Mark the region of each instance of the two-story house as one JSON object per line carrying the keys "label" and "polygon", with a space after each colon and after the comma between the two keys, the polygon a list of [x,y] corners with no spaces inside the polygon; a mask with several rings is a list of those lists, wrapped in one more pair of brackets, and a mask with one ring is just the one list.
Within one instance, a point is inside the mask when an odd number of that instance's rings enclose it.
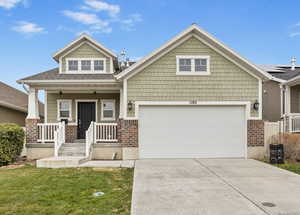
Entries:
{"label": "two-story house", "polygon": [[[120,69],[117,55],[89,36],[84,34],[54,54],[53,58],[58,63],[58,67],[17,81],[29,87],[29,113],[27,119],[27,145],[30,158],[39,158],[55,156],[81,156],[86,158],[97,159],[179,158],[203,157],[207,158],[232,157],[254,157],[253,153],[263,149],[262,92],[262,84],[272,79],[270,75],[239,55],[199,27],[194,24],[160,47],[126,69]],[[45,90],[45,123],[39,123],[37,100],[38,90]]]}

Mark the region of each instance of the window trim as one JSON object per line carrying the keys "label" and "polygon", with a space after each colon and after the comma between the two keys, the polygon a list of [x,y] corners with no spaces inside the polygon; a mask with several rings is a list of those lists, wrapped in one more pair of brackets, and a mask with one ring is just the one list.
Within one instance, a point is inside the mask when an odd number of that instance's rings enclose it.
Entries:
{"label": "window trim", "polygon": [[[92,74],[99,73],[103,74],[104,73],[109,73],[107,72],[106,71],[106,58],[65,58],[66,65],[65,69],[65,73],[72,74]],[[91,61],[91,70],[81,70],[81,61],[84,61],[82,60],[87,60]],[[103,62],[103,70],[94,70],[94,61],[96,61],[97,60],[102,60]],[[78,70],[69,70],[69,61],[72,60],[78,61]]]}
{"label": "window trim", "polygon": [[[59,121],[63,119],[67,119],[68,121],[72,121],[72,100],[70,99],[57,99],[57,120]],[[69,117],[61,117],[60,114],[60,102],[68,102],[69,104],[69,115],[70,113]]]}
{"label": "window trim", "polygon": [[[114,99],[102,99],[101,102],[101,121],[115,121],[116,119],[116,100]],[[113,104],[113,117],[109,118],[105,118],[104,115],[104,111],[103,104],[106,102],[112,102]]]}
{"label": "window trim", "polygon": [[[199,76],[203,76],[210,75],[210,56],[196,55],[193,56],[189,55],[177,55],[176,58],[176,75],[186,75]],[[179,71],[179,60],[181,59],[191,59],[191,72],[183,72]],[[196,72],[195,69],[195,59],[206,59],[207,61],[207,71],[205,72]]]}

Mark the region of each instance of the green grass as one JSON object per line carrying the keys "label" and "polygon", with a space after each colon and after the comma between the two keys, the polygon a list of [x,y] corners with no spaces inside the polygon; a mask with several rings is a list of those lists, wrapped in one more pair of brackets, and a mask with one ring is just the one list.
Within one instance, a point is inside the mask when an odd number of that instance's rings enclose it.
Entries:
{"label": "green grass", "polygon": [[294,163],[285,163],[287,164],[282,164],[274,165],[280,168],[285,169],[292,172],[299,174],[300,174],[300,164]]}
{"label": "green grass", "polygon": [[[112,215],[116,214],[121,215],[130,214],[131,195],[132,191],[133,169],[103,169],[81,168],[55,169],[48,169],[36,168],[32,166],[27,166],[15,169],[0,169],[0,214],[3,215],[48,215],[52,214],[59,215]],[[102,197],[93,197],[93,192],[101,191],[105,193]]]}

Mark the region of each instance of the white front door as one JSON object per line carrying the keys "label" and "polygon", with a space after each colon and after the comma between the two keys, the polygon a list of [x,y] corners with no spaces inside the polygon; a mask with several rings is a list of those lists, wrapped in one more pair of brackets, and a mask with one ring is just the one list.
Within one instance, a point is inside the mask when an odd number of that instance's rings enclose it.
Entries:
{"label": "white front door", "polygon": [[139,158],[219,158],[242,157],[246,157],[246,121],[245,106],[221,106],[218,105],[214,106],[140,106],[139,111]]}

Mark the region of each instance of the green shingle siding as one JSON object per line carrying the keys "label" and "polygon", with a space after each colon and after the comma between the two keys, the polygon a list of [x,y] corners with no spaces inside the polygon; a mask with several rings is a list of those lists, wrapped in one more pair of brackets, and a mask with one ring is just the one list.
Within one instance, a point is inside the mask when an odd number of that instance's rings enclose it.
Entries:
{"label": "green shingle siding", "polygon": [[[212,49],[205,45],[197,39],[192,37],[156,61],[128,80],[127,84],[128,88],[127,93],[129,101],[188,101],[192,100],[205,101],[251,101],[252,103],[258,99],[259,81],[248,73],[240,68]],[[176,55],[210,55],[210,70],[211,74],[207,76],[182,76],[176,75]],[[251,110],[251,117],[259,116],[257,111]],[[129,117],[134,115],[134,110],[128,113]]]}
{"label": "green shingle siding", "polygon": [[94,48],[87,44],[83,44],[78,48],[73,51],[64,57],[62,59],[62,71],[65,72],[66,70],[66,58],[106,58],[106,72],[111,72],[110,69],[110,58],[106,56]]}

